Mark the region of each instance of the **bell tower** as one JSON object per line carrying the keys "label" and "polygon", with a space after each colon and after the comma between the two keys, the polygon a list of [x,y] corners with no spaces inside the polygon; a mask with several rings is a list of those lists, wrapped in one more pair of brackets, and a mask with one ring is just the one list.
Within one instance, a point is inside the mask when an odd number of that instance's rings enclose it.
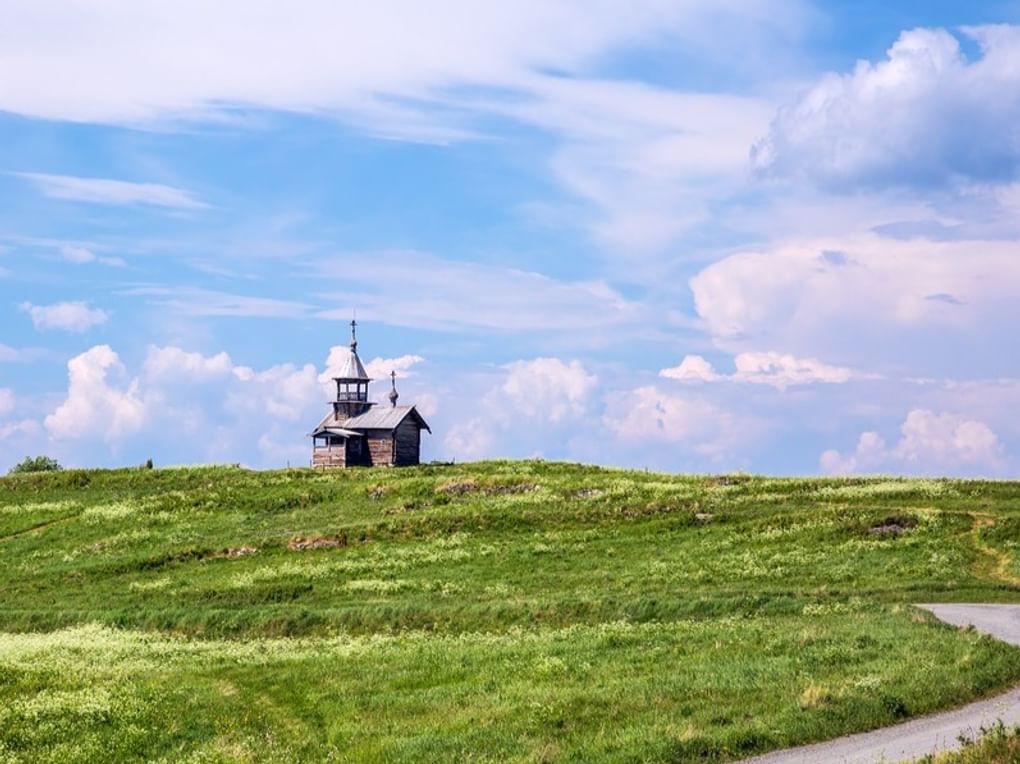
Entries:
{"label": "bell tower", "polygon": [[337,375],[333,378],[337,387],[336,400],[332,403],[337,421],[357,416],[368,410],[373,404],[368,401],[368,388],[370,380],[357,352],[356,319],[351,320],[351,338],[349,355]]}

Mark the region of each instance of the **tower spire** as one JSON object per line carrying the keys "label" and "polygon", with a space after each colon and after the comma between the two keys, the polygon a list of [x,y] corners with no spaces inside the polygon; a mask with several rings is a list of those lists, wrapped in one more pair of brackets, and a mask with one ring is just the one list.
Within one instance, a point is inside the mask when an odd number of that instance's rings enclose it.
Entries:
{"label": "tower spire", "polygon": [[356,331],[357,323],[356,318],[352,318],[351,324],[351,339],[350,348],[352,352],[356,353],[357,349],[357,344]]}
{"label": "tower spire", "polygon": [[396,388],[395,382],[396,376],[395,370],[393,370],[390,375],[391,377],[391,390],[388,396],[392,406],[394,407],[397,405],[397,401],[399,397],[399,394]]}

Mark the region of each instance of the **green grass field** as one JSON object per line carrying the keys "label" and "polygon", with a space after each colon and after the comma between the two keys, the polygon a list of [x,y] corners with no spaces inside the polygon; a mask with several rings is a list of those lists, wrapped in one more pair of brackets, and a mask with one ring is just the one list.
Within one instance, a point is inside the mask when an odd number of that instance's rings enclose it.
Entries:
{"label": "green grass field", "polygon": [[1020,650],[937,623],[908,604],[923,601],[1020,601],[1020,482],[679,477],[538,462],[495,463],[324,473],[301,470],[261,473],[228,468],[67,472],[0,479],[0,762],[131,761],[720,761],[878,726],[970,700],[1020,680]]}

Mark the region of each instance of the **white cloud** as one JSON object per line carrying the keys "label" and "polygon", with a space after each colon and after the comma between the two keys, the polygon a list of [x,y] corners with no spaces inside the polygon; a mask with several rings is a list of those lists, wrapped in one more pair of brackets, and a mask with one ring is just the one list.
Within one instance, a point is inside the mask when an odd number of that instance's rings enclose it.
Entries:
{"label": "white cloud", "polygon": [[675,380],[704,382],[719,381],[729,381],[765,384],[782,389],[788,386],[815,383],[844,383],[856,375],[851,369],[830,365],[812,358],[798,358],[789,354],[768,351],[764,352],[745,352],[736,355],[734,359],[736,370],[732,375],[720,375],[709,362],[700,355],[686,355],[679,366],[660,370],[659,376]]}
{"label": "white cloud", "polygon": [[880,354],[896,364],[922,353],[943,353],[947,345],[961,349],[1009,341],[1020,314],[1020,246],[1010,241],[967,242],[889,239],[870,234],[843,238],[822,238],[782,244],[767,251],[734,253],[708,266],[690,280],[697,313],[718,344],[732,350],[752,350],[763,345],[780,346],[799,356],[828,355],[837,347],[842,357],[857,356],[856,365],[870,366]]}
{"label": "white cloud", "polygon": [[58,251],[63,259],[74,264],[82,264],[99,263],[104,265],[121,267],[127,264],[123,259],[115,257],[97,256],[90,248],[74,244],[64,244],[58,247]]}
{"label": "white cloud", "polygon": [[689,354],[684,357],[678,366],[660,370],[659,376],[671,379],[687,381],[713,381],[720,378],[709,361],[702,356]]}
{"label": "white cloud", "polygon": [[928,188],[935,184],[959,181],[1011,181],[1020,172],[1020,147],[1015,126],[1020,117],[1020,26],[1002,25],[964,28],[962,34],[980,46],[980,57],[968,62],[957,39],[944,29],[915,29],[903,32],[880,63],[859,62],[851,74],[828,74],[792,104],[780,109],[767,136],[755,145],[752,158],[762,172],[810,179],[821,185],[834,187],[912,185]]}
{"label": "white cloud", "polygon": [[0,441],[5,440],[15,435],[32,436],[38,434],[41,429],[37,421],[29,419],[25,419],[19,421],[2,424],[0,424]]}
{"label": "white cloud", "polygon": [[519,453],[523,447],[529,456],[546,451],[551,444],[561,443],[586,420],[593,402],[592,396],[598,377],[587,370],[581,362],[575,360],[567,362],[556,358],[537,358],[518,361],[505,365],[496,379],[487,378],[488,389],[483,392],[465,395],[463,390],[459,394],[460,404],[452,411],[458,418],[449,422],[443,441],[444,455],[459,459],[474,459],[509,452]]}
{"label": "white cloud", "polygon": [[895,449],[895,457],[914,464],[950,464],[957,463],[999,466],[1003,455],[1003,448],[996,434],[983,422],[967,419],[948,413],[936,414],[928,410],[914,410],[909,413],[901,428],[902,437]]}
{"label": "white cloud", "polygon": [[816,382],[829,383],[844,383],[855,375],[851,369],[827,364],[812,358],[797,358],[792,355],[769,351],[767,352],[747,352],[738,354],[735,358],[736,371],[734,378],[740,381],[767,384],[782,388],[788,385],[808,384]]}
{"label": "white cloud", "polygon": [[444,436],[443,445],[445,453],[448,457],[460,460],[475,460],[493,455],[496,442],[493,423],[487,419],[475,418],[453,424]]}
{"label": "white cloud", "polygon": [[[376,357],[364,364],[367,375],[378,383],[374,389],[388,391],[391,370],[396,371],[398,380],[414,376],[413,367],[425,361],[424,357],[413,354],[406,354],[395,358],[388,358]],[[332,380],[336,377],[350,355],[349,345],[338,345],[330,348],[326,362],[326,367],[318,377],[318,381],[326,391],[334,392]]]}
{"label": "white cloud", "polygon": [[126,371],[117,354],[108,345],[99,345],[73,358],[68,362],[69,384],[66,400],[45,420],[45,427],[55,439],[85,439],[96,437],[111,443],[140,430],[146,422],[146,408],[139,391],[138,380],[127,380]]}
{"label": "white cloud", "polygon": [[636,0],[625,7],[609,0],[523,0],[510,4],[481,4],[465,0],[441,0],[425,5],[409,0],[380,6],[315,0],[284,9],[268,0],[224,0],[211,6],[198,0],[139,3],[121,0],[71,7],[60,0],[38,0],[30,5],[0,6],[0,29],[4,30],[0,69],[22,73],[0,93],[0,110],[49,119],[130,124],[182,119],[232,119],[238,107],[338,115],[381,133],[444,139],[464,134],[463,113],[471,86],[527,90],[533,81],[553,79],[546,72],[579,74],[620,46],[666,41],[721,60],[740,50],[735,62],[752,66],[751,43],[766,34],[796,34],[805,11],[799,2],[754,0]]}
{"label": "white cloud", "polygon": [[559,422],[570,416],[578,416],[585,412],[590,394],[597,382],[597,376],[589,373],[578,360],[567,363],[555,358],[537,358],[529,361],[517,361],[506,366],[507,374],[499,390],[513,407],[515,414],[531,418],[538,418],[554,423]]}
{"label": "white cloud", "polygon": [[192,379],[207,380],[235,373],[234,367],[228,354],[224,352],[208,357],[196,352],[189,352],[173,346],[159,347],[151,345],[143,367],[143,372],[146,377],[154,381],[175,384],[183,379]]}
{"label": "white cloud", "polygon": [[398,378],[405,378],[414,374],[410,370],[412,366],[419,364],[426,360],[421,356],[412,354],[406,354],[395,358],[386,358],[376,357],[365,364],[366,371],[371,378],[381,380],[389,378],[391,372],[396,371]]}
{"label": "white cloud", "polygon": [[703,398],[671,394],[649,384],[629,391],[618,391],[607,399],[606,410],[602,420],[606,428],[624,441],[636,443],[663,442],[673,444],[683,444],[685,448],[705,456],[721,456],[733,447],[739,434],[750,435],[750,431],[730,413]]}
{"label": "white cloud", "polygon": [[81,333],[95,326],[105,323],[110,315],[102,309],[89,307],[88,303],[81,301],[70,301],[44,306],[36,305],[26,302],[19,306],[20,310],[29,314],[35,327],[40,330],[55,329]]}
{"label": "white cloud", "polygon": [[15,399],[14,392],[8,388],[0,388],[0,415],[6,414],[13,410]]}
{"label": "white cloud", "polygon": [[95,254],[89,249],[85,247],[74,245],[64,245],[59,248],[60,253],[65,260],[77,264],[82,264],[94,262],[96,258]]}
{"label": "white cloud", "polygon": [[26,363],[55,357],[55,353],[41,348],[16,348],[0,343],[0,362]]}
{"label": "white cloud", "polygon": [[265,444],[289,437],[291,443],[283,449],[269,448],[264,453],[280,453],[304,443],[306,428],[323,413],[326,400],[313,365],[282,364],[258,371],[234,364],[225,352],[209,356],[175,347],[151,347],[137,377],[129,375],[116,353],[108,346],[102,344],[74,358],[68,363],[69,383],[66,398],[44,422],[50,436],[62,440],[102,440],[115,448],[136,434],[151,432],[195,453],[191,458],[223,458],[246,452],[249,445],[266,436]]}
{"label": "white cloud", "polygon": [[304,416],[311,420],[325,413],[326,398],[323,394],[315,367],[309,363],[300,368],[292,364],[280,364],[258,372],[240,366],[234,373],[243,384],[229,393],[226,408],[231,411],[255,417],[265,417],[292,422],[300,422]]}
{"label": "white cloud", "polygon": [[860,471],[873,470],[887,458],[887,452],[885,440],[876,432],[870,431],[863,433],[859,436],[855,451],[851,454],[844,456],[834,449],[830,449],[823,452],[820,458],[820,465],[823,470],[831,474],[850,474]]}
{"label": "white cloud", "polygon": [[253,108],[332,117],[381,137],[447,143],[502,129],[506,119],[551,132],[557,138],[551,170],[557,181],[594,209],[572,217],[613,251],[628,254],[663,248],[681,232],[708,217],[712,202],[746,173],[748,145],[765,131],[774,108],[759,98],[697,92],[680,93],[642,83],[597,77],[610,55],[649,47],[665,55],[682,50],[683,67],[692,59],[733,72],[758,74],[764,65],[774,66],[814,13],[803,0],[636,0],[625,5],[609,0],[521,0],[508,4],[439,0],[426,4],[400,0],[380,6],[311,0],[284,12],[269,0],[222,0],[212,9],[197,0],[147,3],[144,9],[125,0],[77,8],[70,17],[61,0],[39,0],[29,8],[0,9],[0,29],[10,30],[0,55],[0,67],[23,75],[0,94],[0,110],[52,119],[137,125],[183,121],[244,122]]}
{"label": "white cloud", "polygon": [[[183,210],[198,210],[208,206],[195,198],[190,192],[170,186],[150,183],[138,183],[111,179],[79,177],[39,173],[17,173],[18,176],[30,181],[45,195],[55,199],[113,205],[144,205]],[[79,257],[86,254],[77,248]],[[85,263],[90,260],[78,260]]]}
{"label": "white cloud", "polygon": [[821,455],[820,464],[824,471],[841,474],[893,469],[914,472],[931,473],[941,471],[970,473],[985,470],[998,471],[1005,465],[1005,449],[996,433],[983,422],[947,412],[938,413],[925,409],[916,409],[909,412],[900,429],[901,437],[894,447],[888,448],[884,439],[876,432],[861,433],[855,451],[845,456],[834,450],[828,450]]}
{"label": "white cloud", "polygon": [[553,154],[552,170],[555,177],[569,192],[593,205],[590,215],[571,208],[565,222],[582,221],[601,245],[620,255],[641,255],[664,248],[682,232],[708,219],[712,200],[730,193],[745,182],[747,173],[747,147],[766,127],[774,106],[760,99],[719,94],[682,93],[632,82],[559,80],[540,83],[537,89],[541,98],[504,107],[512,114],[562,135],[565,143]]}

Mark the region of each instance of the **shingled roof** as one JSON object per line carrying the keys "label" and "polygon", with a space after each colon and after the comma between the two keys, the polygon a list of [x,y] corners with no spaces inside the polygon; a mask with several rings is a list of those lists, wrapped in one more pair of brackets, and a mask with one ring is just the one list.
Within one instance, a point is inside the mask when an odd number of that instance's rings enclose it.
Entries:
{"label": "shingled roof", "polygon": [[410,406],[373,406],[363,413],[357,416],[338,420],[334,412],[330,411],[314,430],[311,435],[321,434],[329,430],[343,429],[349,431],[380,430],[395,430],[405,418],[409,416],[415,417],[421,426],[431,433],[429,426],[414,405]]}
{"label": "shingled roof", "polygon": [[339,371],[333,378],[334,380],[371,381],[360,359],[357,354],[356,349],[352,348]]}

